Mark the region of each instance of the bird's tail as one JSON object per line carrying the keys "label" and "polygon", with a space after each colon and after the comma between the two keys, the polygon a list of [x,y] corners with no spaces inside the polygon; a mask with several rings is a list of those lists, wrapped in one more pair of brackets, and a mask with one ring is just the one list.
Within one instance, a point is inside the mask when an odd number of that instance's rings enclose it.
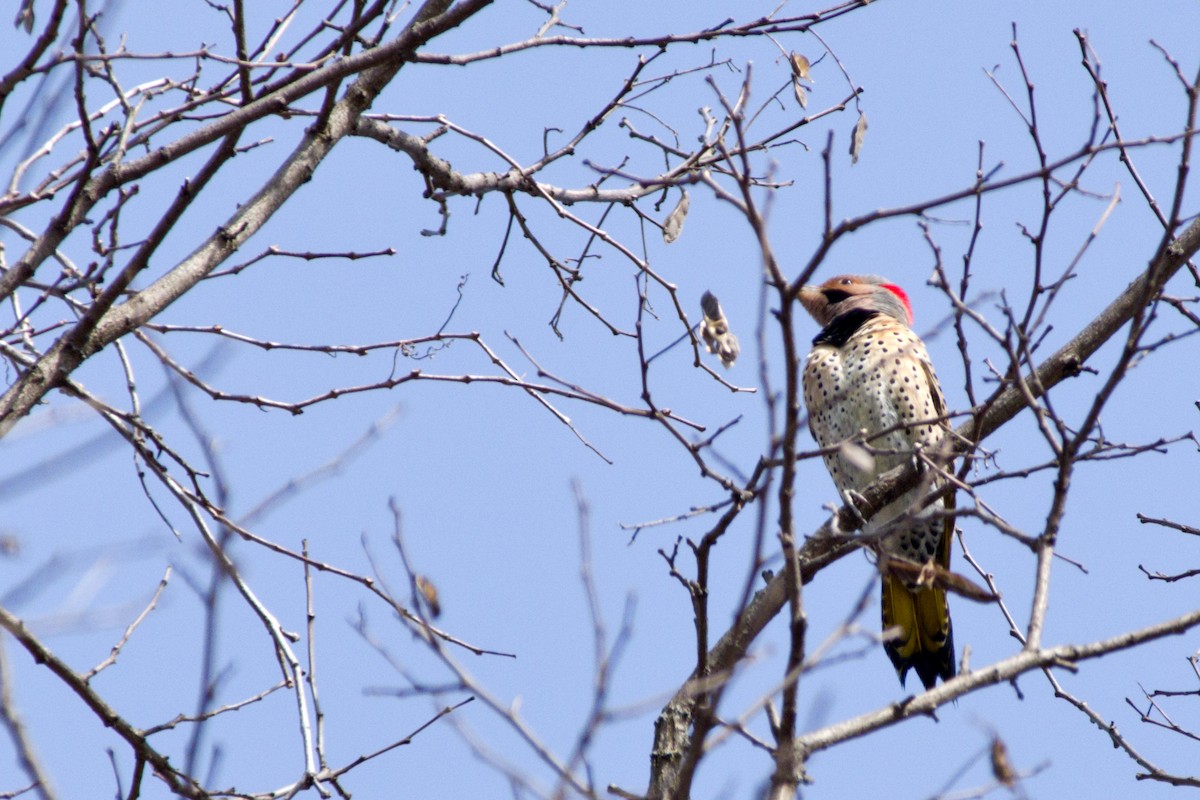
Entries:
{"label": "bird's tail", "polygon": [[884,575],[882,590],[882,620],[884,630],[895,627],[900,630],[899,636],[884,643],[885,650],[890,658],[903,686],[908,669],[914,668],[926,689],[932,688],[939,676],[946,681],[955,675],[955,660],[952,629],[945,589],[935,587],[909,587],[899,576]]}

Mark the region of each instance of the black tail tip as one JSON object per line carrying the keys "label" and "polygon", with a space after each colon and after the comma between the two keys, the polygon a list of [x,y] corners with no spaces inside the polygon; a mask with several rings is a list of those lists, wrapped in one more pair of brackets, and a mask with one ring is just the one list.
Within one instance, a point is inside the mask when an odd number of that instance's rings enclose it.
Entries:
{"label": "black tail tip", "polygon": [[954,677],[956,673],[955,665],[952,657],[947,657],[949,653],[940,653],[920,652],[908,659],[893,658],[894,665],[902,687],[906,684],[907,673],[911,669],[915,670],[923,685],[925,690],[933,689],[940,677],[943,681],[947,681]]}

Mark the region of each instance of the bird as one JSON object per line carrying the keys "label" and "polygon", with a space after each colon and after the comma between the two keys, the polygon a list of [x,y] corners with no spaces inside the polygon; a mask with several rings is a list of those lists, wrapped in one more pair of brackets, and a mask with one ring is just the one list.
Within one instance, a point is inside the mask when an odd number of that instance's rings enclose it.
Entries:
{"label": "bird", "polygon": [[[797,294],[800,303],[821,327],[803,367],[803,391],[810,431],[822,450],[825,465],[840,494],[851,499],[885,471],[914,459],[919,449],[941,466],[949,465],[950,438],[945,401],[925,346],[912,328],[912,308],[904,289],[876,275],[839,275],[819,285],[804,285]],[[927,479],[878,511],[863,527],[866,535],[902,518],[878,539],[882,577],[882,626],[893,634],[883,644],[903,687],[908,670],[914,669],[927,690],[955,675],[955,655],[951,620],[945,589],[929,578],[931,562],[948,571],[954,506],[953,491],[945,495],[943,513],[914,507],[928,490],[940,488],[945,482],[937,470],[929,470]],[[897,559],[913,569],[887,569]]]}

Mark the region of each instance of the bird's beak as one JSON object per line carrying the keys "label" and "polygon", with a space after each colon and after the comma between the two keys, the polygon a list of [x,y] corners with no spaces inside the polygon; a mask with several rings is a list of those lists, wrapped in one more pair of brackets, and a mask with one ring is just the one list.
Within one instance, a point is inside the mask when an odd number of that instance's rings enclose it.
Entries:
{"label": "bird's beak", "polygon": [[818,285],[807,285],[802,286],[798,294],[798,299],[803,307],[819,322],[823,320],[823,313],[828,305],[827,300]]}

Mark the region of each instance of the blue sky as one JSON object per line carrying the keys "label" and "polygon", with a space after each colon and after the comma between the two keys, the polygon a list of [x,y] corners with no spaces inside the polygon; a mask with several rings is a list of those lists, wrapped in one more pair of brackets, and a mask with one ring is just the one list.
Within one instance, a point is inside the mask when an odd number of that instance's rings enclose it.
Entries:
{"label": "blue sky", "polygon": [[[521,390],[492,385],[420,382],[316,405],[298,416],[189,395],[188,404],[216,443],[234,517],[335,457],[380,419],[390,424],[335,475],[292,494],[252,527],[257,534],[354,572],[370,573],[364,539],[389,585],[404,592],[388,498],[401,509],[408,557],[440,587],[446,631],[516,659],[450,652],[561,756],[569,753],[589,710],[593,656],[573,483],[588,500],[593,574],[611,643],[631,602],[633,629],[611,683],[611,705],[629,711],[601,730],[590,757],[595,785],[644,791],[654,715],[693,667],[692,608],[657,551],[704,532],[712,517],[642,530],[634,542],[621,525],[657,519],[723,499],[662,427],[583,404],[554,401],[613,463],[606,464]],[[1091,126],[1092,90],[1073,29],[1088,31],[1127,139],[1178,132],[1184,118],[1183,92],[1152,38],[1192,76],[1200,58],[1200,11],[1194,3],[1147,3],[1135,14],[1114,4],[880,2],[817,28],[857,85],[870,126],[857,165],[846,155],[854,107],[796,133],[797,143],[772,151],[775,174],[790,184],[771,199],[770,241],[786,272],[796,275],[818,244],[823,200],[821,151],[832,129],[835,220],[970,187],[982,140],[985,165],[1007,178],[1037,165],[1024,125],[988,72],[1022,105],[1025,88],[1010,46],[1014,25],[1035,91],[1044,146],[1053,159],[1082,145]],[[463,296],[446,330],[478,333],[512,369],[533,380],[537,372],[505,334],[511,334],[552,374],[638,406],[637,350],[571,305],[556,336],[549,326],[560,292],[541,256],[514,231],[497,285],[489,277],[508,219],[502,197],[451,200],[448,236],[421,236],[440,221],[406,158],[368,140],[344,141],[305,187],[233,260],[238,264],[270,246],[309,252],[397,250],[395,256],[357,261],[276,259],[197,287],[157,321],[225,329],[276,342],[359,344],[432,334]],[[195,706],[203,612],[188,581],[208,582],[200,542],[161,490],[150,491],[183,535],[177,541],[142,494],[131,457],[98,418],[56,394],[1,443],[3,530],[20,542],[20,555],[0,558],[0,600],[78,670],[102,660],[171,564],[175,572],[160,604],[94,686],[137,726],[155,725]],[[983,752],[993,731],[1005,739],[1018,770],[1042,769],[1023,784],[1030,796],[1162,797],[1179,790],[1133,779],[1138,767],[1036,674],[968,696],[938,713],[814,756],[804,797],[923,797],[980,788],[991,780]],[[1135,459],[1081,465],[1060,539],[1060,552],[1088,570],[1056,563],[1046,643],[1084,643],[1195,609],[1195,582],[1149,583],[1136,566],[1175,573],[1196,566],[1196,544],[1181,534],[1137,523],[1136,512],[1196,525],[1196,447],[1186,442]],[[524,162],[540,156],[546,127],[575,131],[632,71],[635,51],[547,48],[463,67],[409,66],[374,105],[375,112],[446,116]],[[353,629],[362,609],[372,636],[414,677],[438,685],[447,672],[384,606],[343,579],[316,577],[318,670],[333,765],[401,738],[462,694],[400,699],[372,691],[406,686],[403,677]],[[1097,224],[1117,183],[1122,196],[1057,304],[1042,352],[1059,347],[1142,270],[1162,231],[1111,154],[1087,173],[1085,189],[1055,216],[1047,244],[1048,271],[1060,274]],[[761,259],[748,224],[703,187],[694,187],[682,237],[671,246],[647,228],[645,255],[697,319],[704,290],[719,295],[745,351],[727,379],[754,388]],[[125,777],[130,754],[70,693],[6,639],[16,703],[63,798],[113,791],[108,746]],[[1192,774],[1196,742],[1140,723],[1125,698],[1144,704],[1139,688],[1195,689],[1192,633],[1084,665],[1059,679],[1167,771]],[[159,340],[220,389],[294,400],[387,377],[393,358],[266,351],[179,332]],[[612,116],[578,156],[541,176],[561,186],[591,183],[590,162],[651,176],[662,167],[661,154],[632,142],[618,121],[688,145],[704,130],[697,108],[718,104],[702,73],[689,74]],[[346,785],[360,796],[508,796],[508,783],[444,721],[351,774]],[[1196,342],[1189,338],[1140,361],[1103,416],[1109,439],[1136,444],[1196,427]],[[206,736],[222,750],[211,785],[263,792],[297,778],[299,746],[292,698],[284,692],[216,721]],[[741,417],[717,447],[732,469],[748,474],[768,442],[762,392],[733,394],[693,367],[688,348],[676,347],[652,366],[656,401],[712,428]],[[914,220],[906,217],[870,226],[839,243],[818,273],[879,272],[910,289],[919,333],[934,331],[951,309],[927,283],[934,260]],[[1020,303],[1029,292],[1031,252],[1018,227],[1039,222],[1039,189],[1032,185],[986,196],[972,292],[994,322],[999,292]],[[304,124],[266,120],[248,136],[274,140],[239,157],[165,243],[151,272],[164,273],[236,209],[299,140]],[[801,730],[813,729],[905,697],[881,648],[872,645],[801,683]],[[682,32],[771,12],[775,4],[576,2],[563,15],[593,37]],[[231,591],[221,602],[219,664],[230,667],[219,700],[233,703],[279,680],[269,640]],[[205,3],[179,2],[169,29],[129,2],[106,24],[135,50],[188,50],[229,37]],[[973,520],[962,521],[970,552],[997,580],[1018,622],[1027,620],[1035,561],[1026,549]],[[826,570],[804,593],[813,646],[837,628],[874,576],[872,564],[856,553]],[[290,629],[304,630],[304,578],[298,566],[240,541],[231,547],[249,583]],[[734,736],[706,760],[693,789],[697,799],[752,796],[771,773],[770,758]],[[731,97],[752,61],[754,108],[782,85],[788,71],[773,43],[738,39],[717,45],[714,82]],[[533,35],[541,19],[534,6],[509,0],[434,43],[435,52],[462,53]],[[598,247],[579,289],[620,327],[633,328],[637,298],[633,267],[611,250]],[[728,625],[751,559],[754,513],[745,513],[718,548],[710,594],[714,632]],[[998,610],[955,600],[955,641],[976,669],[1018,650]],[[736,719],[780,678],[787,640],[778,619],[756,645],[720,709]],[[989,485],[980,495],[1012,525],[1036,535],[1046,518],[1051,479],[1044,473]],[[530,779],[553,786],[550,771],[479,701],[452,717]],[[1001,469],[1018,470],[1050,457],[1027,413],[988,442]],[[818,460],[800,464],[800,529],[817,529],[836,495]],[[951,275],[959,272],[973,207],[963,202],[940,210],[932,230]],[[578,256],[586,236],[528,198],[518,199],[540,237],[562,259]],[[200,159],[193,155],[165,182],[146,181],[126,223],[132,241]],[[964,409],[963,364],[951,331],[927,337],[950,406]],[[496,373],[486,356],[461,341],[412,366],[444,375]],[[1177,147],[1139,148],[1136,166],[1161,201],[1174,187]],[[76,374],[87,387],[119,404],[125,383],[113,353],[103,353]],[[434,149],[466,173],[505,168],[478,144],[447,134]],[[166,398],[145,416],[193,459],[201,455],[176,406]],[[1067,422],[1077,422],[1102,380],[1086,373],[1051,395]],[[814,66],[809,111],[843,99],[847,83],[829,57]],[[169,393],[161,367],[144,347],[129,346],[143,400]],[[663,348],[680,334],[665,293],[655,293],[646,346]],[[650,67],[655,76],[704,65],[709,46],[678,46]],[[617,209],[603,227],[642,254],[642,232],[634,215]],[[0,742],[0,792],[22,787],[8,740]],[[788,91],[764,113],[761,130],[799,113]],[[824,48],[813,36],[780,40],[816,62]],[[973,356],[1003,365],[1003,355],[974,330]],[[157,75],[155,63],[128,62],[126,85]],[[154,740],[176,759],[188,735],[177,730]],[[1200,730],[1195,704],[1174,702],[1180,725]],[[23,33],[1,28],[0,53],[24,44]],[[782,355],[774,338],[764,355],[777,377]],[[1096,356],[1101,375],[1117,354],[1111,344]],[[23,244],[0,231],[10,264]],[[1165,312],[1160,333],[1187,329]],[[877,630],[876,604],[861,619],[866,631]],[[1196,294],[1181,275],[1170,293]],[[602,208],[573,207],[594,223]],[[38,227],[36,208],[19,221]],[[750,726],[767,737],[761,713]]]}

